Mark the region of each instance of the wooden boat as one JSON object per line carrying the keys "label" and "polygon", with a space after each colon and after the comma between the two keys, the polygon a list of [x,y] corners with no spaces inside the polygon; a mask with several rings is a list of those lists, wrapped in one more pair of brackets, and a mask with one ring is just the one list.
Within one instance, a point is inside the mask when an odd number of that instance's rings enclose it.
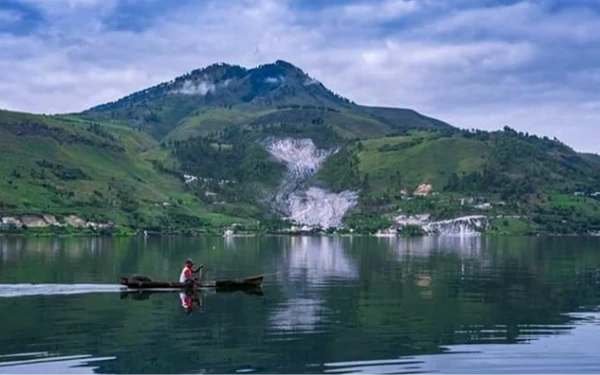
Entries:
{"label": "wooden boat", "polygon": [[260,275],[239,280],[202,281],[204,282],[193,284],[188,284],[177,282],[138,281],[125,277],[120,277],[120,284],[132,289],[191,289],[214,288],[223,290],[226,289],[245,289],[260,288],[264,277],[263,275]]}

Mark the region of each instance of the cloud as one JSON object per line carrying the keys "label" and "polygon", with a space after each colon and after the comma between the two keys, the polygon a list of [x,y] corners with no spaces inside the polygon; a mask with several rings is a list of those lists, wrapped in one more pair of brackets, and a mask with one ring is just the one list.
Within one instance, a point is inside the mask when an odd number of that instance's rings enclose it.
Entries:
{"label": "cloud", "polygon": [[527,43],[491,42],[478,42],[462,43],[444,45],[425,43],[390,42],[383,46],[369,50],[364,51],[361,55],[364,63],[369,66],[390,69],[396,69],[403,68],[413,70],[417,69],[422,70],[435,69],[441,72],[459,69],[498,70],[516,67],[531,62],[535,54],[535,47]]}
{"label": "cloud", "polygon": [[21,0],[22,3],[33,5],[38,7],[46,11],[54,12],[59,11],[64,12],[74,10],[74,8],[87,7],[91,7],[108,6],[112,7],[116,4],[114,0]]}
{"label": "cloud", "polygon": [[227,87],[233,79],[228,79],[215,83],[211,82],[208,77],[204,76],[201,80],[185,80],[181,86],[181,87],[172,91],[174,93],[186,95],[199,95],[203,96],[209,93],[213,93],[220,89]]}
{"label": "cloud", "polygon": [[279,77],[266,77],[264,80],[266,83],[276,85],[283,83],[285,80],[285,78],[281,76],[277,76]]}
{"label": "cloud", "polygon": [[216,89],[215,84],[205,81],[194,81],[188,80],[183,83],[181,88],[172,92],[187,95],[199,95],[203,96],[210,92],[213,93]]}
{"label": "cloud", "polygon": [[428,0],[388,0],[381,2],[376,1],[366,2],[358,2],[333,8],[330,16],[364,23],[373,22],[389,21],[395,19],[408,16],[419,11],[430,4]]}
{"label": "cloud", "polygon": [[430,24],[426,33],[431,33],[453,37],[472,38],[484,36],[496,38],[523,38],[534,39],[540,42],[553,42],[557,40],[575,42],[584,42],[598,40],[594,31],[600,27],[600,18],[596,12],[588,8],[574,7],[565,9],[561,11],[554,11],[542,1],[533,2],[523,1],[508,5],[501,5],[490,7],[468,9],[454,12],[450,15]]}
{"label": "cloud", "polygon": [[[217,62],[226,62],[250,67],[280,59],[292,62],[336,92],[358,103],[412,108],[462,127],[494,129],[507,125],[525,131],[561,138],[577,149],[599,152],[600,127],[595,126],[600,98],[599,82],[600,40],[596,31],[600,29],[600,14],[593,2],[582,1],[566,3],[558,0],[516,1],[487,0],[478,2],[467,0],[362,0],[327,2],[311,7],[298,0],[251,0],[191,2],[152,2],[153,7],[140,0],[21,0],[23,6],[35,7],[40,14],[39,27],[32,27],[18,33],[0,33],[0,103],[10,109],[49,113],[79,111],[171,79],[186,72]],[[190,84],[182,88],[183,92],[202,94],[216,89],[209,82]],[[308,77],[305,84],[314,84]]]}

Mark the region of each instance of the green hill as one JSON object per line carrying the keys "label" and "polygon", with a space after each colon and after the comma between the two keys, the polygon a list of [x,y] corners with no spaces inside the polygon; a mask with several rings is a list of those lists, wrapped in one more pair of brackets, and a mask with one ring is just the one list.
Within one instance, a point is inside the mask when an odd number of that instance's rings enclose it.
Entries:
{"label": "green hill", "polygon": [[126,126],[85,121],[74,117],[64,116],[51,117],[4,111],[0,111],[0,177],[0,210],[3,215],[42,214],[46,213],[61,216],[75,214],[86,220],[105,222],[112,221],[122,225],[150,228],[157,227],[216,226],[242,220],[232,217],[209,212],[197,197],[185,191],[183,184],[179,177],[162,172],[155,167],[152,160],[169,158],[157,148],[158,142],[146,134]]}
{"label": "green hill", "polygon": [[[580,154],[558,141],[518,132],[509,128],[495,132],[450,130],[438,131],[412,131],[404,135],[357,141],[347,144],[343,151],[328,160],[320,171],[318,177],[334,190],[361,189],[361,205],[357,211],[375,217],[424,213],[432,214],[433,219],[447,219],[463,215],[488,214],[493,216],[506,215],[519,215],[529,221],[528,229],[559,233],[587,232],[600,230],[600,192],[600,171],[599,156],[591,154]],[[420,184],[429,184],[433,190],[426,196],[412,196]],[[490,211],[477,208],[477,204],[489,203]]]}
{"label": "green hill", "polygon": [[390,182],[394,181],[398,188],[408,188],[415,187],[421,183],[428,183],[438,187],[444,186],[450,174],[455,173],[462,174],[477,171],[484,165],[489,153],[488,147],[482,142],[459,137],[440,137],[435,134],[418,134],[411,136],[404,136],[380,138],[362,142],[364,147],[359,153],[359,170],[364,175],[369,174],[372,193],[381,192],[390,188]]}
{"label": "green hill", "polygon": [[402,188],[413,188],[420,184],[432,184],[436,190],[479,191],[500,191],[509,184],[517,184],[527,188],[531,192],[547,192],[554,191],[571,192],[597,189],[600,181],[600,170],[594,156],[580,154],[558,141],[519,133],[507,127],[504,131],[494,132],[478,132],[454,131],[446,134],[437,132],[415,132],[408,136],[387,137],[363,141],[358,156],[360,161],[359,166],[361,173],[369,175],[373,193],[379,192],[390,187],[390,181],[396,176],[400,176]]}
{"label": "green hill", "polygon": [[292,64],[281,61],[250,69],[226,64],[217,64],[193,71],[168,82],[137,92],[114,102],[101,105],[84,112],[85,117],[98,120],[123,122],[138,128],[146,129],[157,139],[169,139],[183,140],[190,137],[206,135],[232,125],[255,126],[284,123],[297,125],[309,122],[316,122],[332,126],[340,136],[348,138],[378,136],[394,133],[400,129],[413,128],[450,128],[448,124],[422,115],[412,110],[393,108],[366,107],[358,105],[336,94]]}

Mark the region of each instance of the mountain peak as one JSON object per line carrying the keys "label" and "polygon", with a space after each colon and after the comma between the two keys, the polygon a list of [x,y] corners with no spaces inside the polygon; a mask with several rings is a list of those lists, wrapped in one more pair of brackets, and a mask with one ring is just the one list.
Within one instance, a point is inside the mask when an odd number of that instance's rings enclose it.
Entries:
{"label": "mountain peak", "polygon": [[[179,125],[188,123],[190,127],[201,127],[209,123],[213,130],[218,131],[232,123],[255,124],[307,123],[329,121],[337,125],[341,121],[355,128],[350,132],[357,132],[358,126],[380,126],[382,134],[389,133],[394,127],[443,127],[448,125],[404,110],[385,109],[362,107],[333,92],[292,63],[281,60],[249,68],[221,62],[191,71],[170,81],[137,92],[113,102],[98,106],[86,111],[86,115],[96,118],[124,121],[136,126],[148,127],[157,138],[162,138]],[[345,117],[340,113],[352,111],[356,116]],[[222,113],[223,107],[231,112]]]}
{"label": "mountain peak", "polygon": [[[250,104],[262,107],[275,105],[300,104],[305,104],[335,107],[345,106],[349,104],[348,100],[333,93],[298,67],[289,62],[282,60],[275,61],[248,69],[239,65],[235,65],[222,62],[212,64],[205,67],[193,70],[170,81],[134,93],[116,101],[94,107],[90,111],[112,111],[116,109],[138,105],[151,100],[163,100],[160,98],[172,98],[175,94],[181,97],[196,98],[194,106]],[[191,105],[189,99],[185,99],[186,105]]]}
{"label": "mountain peak", "polygon": [[276,60],[274,64],[283,68],[291,70],[298,71],[304,73],[300,68],[289,62],[282,60]]}
{"label": "mountain peak", "polygon": [[176,78],[175,81],[184,81],[196,77],[202,77],[213,80],[217,81],[222,79],[226,79],[235,76],[242,76],[246,73],[247,69],[238,65],[234,65],[221,62],[209,65],[203,68],[196,69],[188,73]]}
{"label": "mountain peak", "polygon": [[238,65],[221,62],[211,64],[205,67],[194,70],[175,79],[175,81],[189,79],[192,77],[202,77],[214,79],[216,81],[223,79],[227,79],[235,77],[241,78],[247,74],[251,74],[259,72],[258,74],[272,74],[285,76],[289,74],[298,74],[298,76],[307,76],[307,74],[298,67],[289,62],[282,60],[275,60],[277,61],[259,65],[250,69]]}
{"label": "mountain peak", "polygon": [[307,76],[307,75],[303,70],[292,64],[288,62],[282,60],[278,60],[272,63],[263,64],[249,70],[248,71],[251,75],[255,74],[261,76],[272,76],[295,77],[299,78]]}

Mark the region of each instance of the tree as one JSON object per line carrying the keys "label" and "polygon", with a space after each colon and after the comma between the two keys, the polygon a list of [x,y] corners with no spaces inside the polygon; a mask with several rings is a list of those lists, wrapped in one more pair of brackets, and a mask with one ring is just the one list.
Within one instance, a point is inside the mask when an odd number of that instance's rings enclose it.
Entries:
{"label": "tree", "polygon": [[362,184],[362,188],[363,192],[367,193],[370,189],[369,180],[369,173],[365,174]]}

